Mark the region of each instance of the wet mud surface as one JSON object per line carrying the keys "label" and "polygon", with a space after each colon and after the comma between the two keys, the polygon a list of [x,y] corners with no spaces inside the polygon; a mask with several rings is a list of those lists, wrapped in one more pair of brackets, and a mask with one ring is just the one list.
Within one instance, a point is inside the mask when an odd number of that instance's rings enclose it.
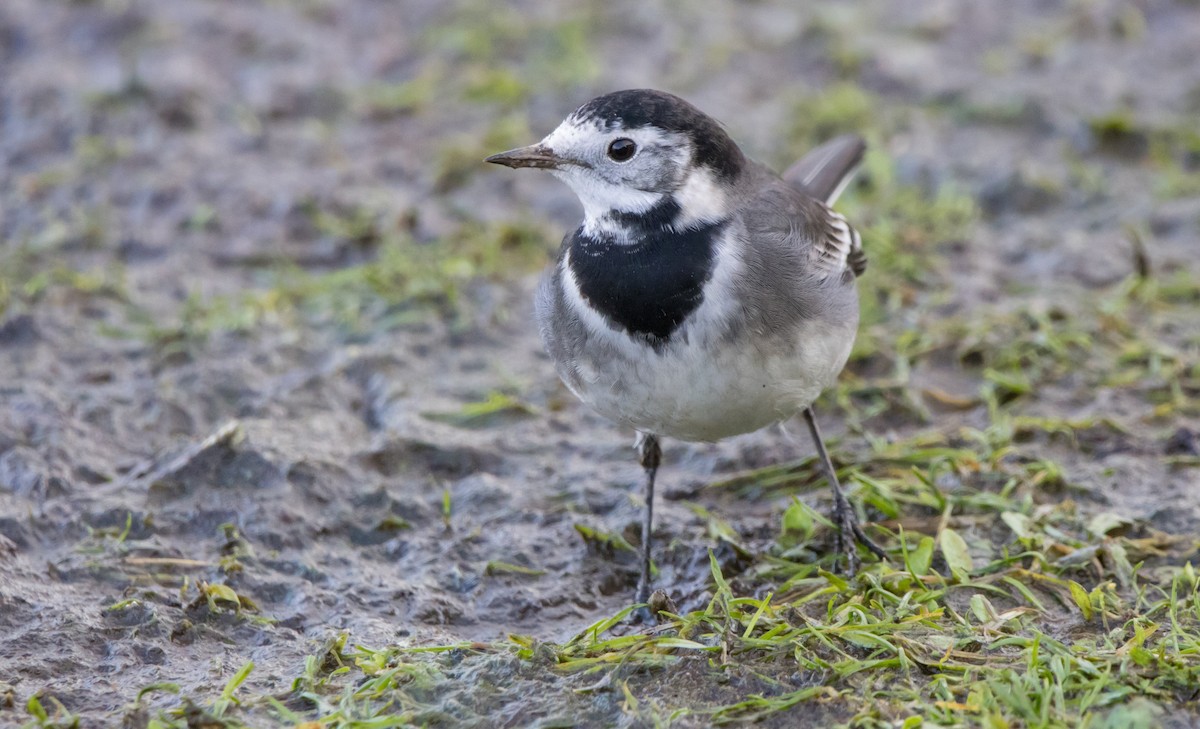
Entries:
{"label": "wet mud surface", "polygon": [[[781,167],[793,156],[796,119],[823,132],[794,100],[841,85],[864,89],[887,116],[863,118],[903,184],[931,192],[949,185],[976,207],[968,235],[924,248],[932,283],[892,292],[904,303],[871,323],[874,342],[965,321],[954,347],[913,359],[908,383],[919,408],[890,400],[847,416],[846,398],[818,403],[839,462],[852,463],[871,443],[989,424],[981,386],[998,383],[968,352],[997,345],[971,319],[1037,312],[1091,316],[1096,298],[1147,266],[1158,281],[1200,276],[1200,152],[1158,147],[1161,129],[1198,135],[1200,8],[1190,2],[973,4],[873,2],[825,7],[732,3],[685,11],[670,4],[593,5],[569,14],[538,2],[507,9],[435,3],[8,0],[0,13],[0,540],[0,726],[24,723],[29,696],[53,697],[86,726],[144,724],[148,712],[179,704],[174,693],[153,694],[133,710],[140,689],[169,681],[199,704],[214,700],[240,665],[256,664],[242,691],[282,697],[325,642],[344,632],[353,644],[426,646],[504,640],[512,633],[559,643],[629,603],[637,580],[636,558],[604,534],[638,544],[642,496],[632,437],[585,410],[560,386],[538,342],[529,302],[536,274],[579,213],[568,191],[552,179],[482,168],[482,155],[539,137],[579,103],[607,89],[648,85],[677,91],[722,120],[750,154]],[[1027,392],[1006,389],[1005,410],[1024,417],[1115,421],[1065,437],[1017,434],[1022,457],[1055,459],[1072,488],[1054,495],[1185,539],[1200,534],[1197,456],[1200,422],[1189,387],[1097,385],[1085,359]],[[702,609],[712,596],[709,549],[732,578],[772,548],[790,493],[710,487],[736,473],[812,455],[800,423],[709,445],[666,442],[656,525],[658,579],[682,611]],[[477,713],[516,727],[584,711],[596,724],[632,724],[620,691],[574,691],[596,678],[571,677],[559,706],[476,693]],[[629,679],[645,700],[721,704],[769,689],[751,670],[708,685],[701,662]],[[1144,335],[1195,368],[1200,304],[1183,294]],[[460,682],[510,680],[529,695],[563,687],[517,659],[495,657],[496,665],[464,664]],[[851,384],[889,380],[892,361],[868,352],[845,375]],[[848,718],[832,702],[805,714],[813,727]],[[830,504],[814,473],[799,497],[823,511]],[[475,255],[468,246],[499,228],[515,233]],[[736,533],[739,549],[718,538],[710,513]],[[504,68],[528,87],[504,97]],[[437,262],[406,269],[403,250]],[[786,678],[798,687],[814,680],[791,665]],[[445,704],[446,717],[474,715]],[[392,255],[393,269],[367,269]]]}

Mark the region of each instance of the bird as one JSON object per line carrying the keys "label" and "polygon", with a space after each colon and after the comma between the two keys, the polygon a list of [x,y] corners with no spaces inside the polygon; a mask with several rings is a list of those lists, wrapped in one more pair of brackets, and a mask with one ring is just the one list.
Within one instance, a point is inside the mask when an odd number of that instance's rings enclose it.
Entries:
{"label": "bird", "polygon": [[861,567],[857,544],[886,560],[886,552],[866,535],[841,486],[820,434],[812,404],[834,382],[848,360],[857,331],[859,310],[856,282],[868,263],[859,233],[832,207],[862,161],[867,144],[853,133],[833,138],[810,151],[781,175],[747,157],[720,123],[677,95],[650,89],[629,89],[602,95],[581,105],[538,143],[491,155],[484,161],[509,167],[546,170],[569,186],[583,206],[583,221],[563,238],[556,263],[543,274],[535,294],[535,313],[542,342],[562,381],[576,397],[606,418],[637,433],[635,445],[644,476],[645,500],[636,602],[644,605],[651,599],[651,557],[654,487],[662,457],[661,438],[704,443],[759,430],[802,413],[832,492],[837,553],[852,575]]}

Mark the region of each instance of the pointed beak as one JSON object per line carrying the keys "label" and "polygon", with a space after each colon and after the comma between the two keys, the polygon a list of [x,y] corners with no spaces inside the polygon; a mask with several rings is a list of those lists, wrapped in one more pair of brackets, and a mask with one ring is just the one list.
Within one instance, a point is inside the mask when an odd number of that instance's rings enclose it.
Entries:
{"label": "pointed beak", "polygon": [[568,161],[558,156],[548,147],[541,144],[537,144],[510,150],[489,156],[483,161],[513,168],[519,168],[524,167],[546,169],[557,169]]}

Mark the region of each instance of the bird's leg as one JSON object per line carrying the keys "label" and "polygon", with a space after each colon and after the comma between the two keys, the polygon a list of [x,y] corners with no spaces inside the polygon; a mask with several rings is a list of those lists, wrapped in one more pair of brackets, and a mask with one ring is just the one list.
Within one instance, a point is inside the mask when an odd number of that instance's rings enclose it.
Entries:
{"label": "bird's leg", "polygon": [[636,598],[638,603],[646,603],[650,597],[651,573],[651,544],[654,486],[656,473],[661,461],[661,448],[657,437],[652,434],[640,433],[636,444],[639,454],[639,461],[645,470],[646,478],[644,519],[642,533],[642,558],[641,573]]}
{"label": "bird's leg", "polygon": [[826,450],[816,422],[812,406],[805,408],[803,412],[820,459],[833,492],[834,502],[833,519],[838,528],[836,540],[837,551],[846,556],[848,573],[852,575],[858,572],[859,562],[856,544],[861,543],[882,559],[886,559],[886,553],[863,532],[856,514],[841,488],[831,461]]}

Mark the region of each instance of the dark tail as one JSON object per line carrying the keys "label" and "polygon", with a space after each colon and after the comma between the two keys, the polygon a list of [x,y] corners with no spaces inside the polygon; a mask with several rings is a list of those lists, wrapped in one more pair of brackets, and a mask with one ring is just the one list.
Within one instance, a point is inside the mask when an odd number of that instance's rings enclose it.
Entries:
{"label": "dark tail", "polygon": [[857,135],[849,134],[834,138],[813,149],[790,167],[781,177],[787,181],[830,206],[834,204],[860,164],[866,149],[866,142]]}

